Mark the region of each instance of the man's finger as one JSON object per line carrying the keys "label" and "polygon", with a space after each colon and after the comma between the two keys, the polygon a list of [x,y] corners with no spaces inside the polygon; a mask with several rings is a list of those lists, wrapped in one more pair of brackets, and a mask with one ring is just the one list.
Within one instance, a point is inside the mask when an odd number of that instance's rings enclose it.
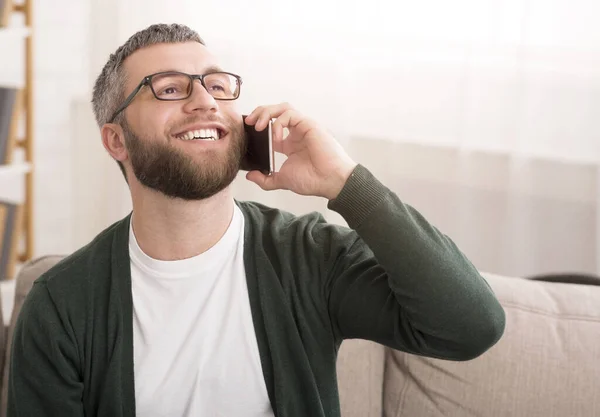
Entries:
{"label": "man's finger", "polygon": [[272,140],[273,146],[273,150],[276,152],[284,154],[284,142],[282,136],[278,135],[276,135],[274,131],[273,133]]}
{"label": "man's finger", "polygon": [[256,121],[264,109],[264,106],[259,106],[251,112],[245,119],[245,122],[250,125],[253,125]]}
{"label": "man's finger", "polygon": [[309,131],[313,126],[310,121],[297,111],[292,109],[290,109],[281,114],[273,123],[273,132],[281,133],[281,137],[283,137],[283,128],[292,129],[297,129],[298,135],[295,136],[301,137]]}
{"label": "man's finger", "polygon": [[247,179],[255,183],[264,190],[269,191],[273,190],[282,189],[278,183],[278,176],[276,172],[270,175],[266,175],[259,171],[250,171],[246,176]]}
{"label": "man's finger", "polygon": [[261,106],[256,109],[250,114],[246,120],[248,124],[255,124],[255,128],[259,131],[263,130],[267,127],[269,120],[273,119],[278,117],[286,111],[292,108],[289,103],[284,102],[279,104],[268,106]]}

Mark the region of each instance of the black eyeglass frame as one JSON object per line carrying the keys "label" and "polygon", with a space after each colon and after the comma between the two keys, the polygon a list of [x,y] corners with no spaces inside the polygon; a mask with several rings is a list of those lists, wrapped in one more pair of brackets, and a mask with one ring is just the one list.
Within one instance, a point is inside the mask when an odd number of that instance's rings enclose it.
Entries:
{"label": "black eyeglass frame", "polygon": [[[213,96],[216,100],[225,101],[229,101],[236,100],[240,95],[241,87],[243,80],[239,75],[224,71],[216,71],[203,74],[191,74],[175,71],[164,71],[145,76],[144,78],[126,99],[120,107],[113,114],[108,123],[112,123],[119,113],[123,111],[132,102],[135,97],[144,86],[149,86],[155,98],[161,101],[179,101],[188,99],[193,94],[194,86],[194,80],[198,79],[206,90],[208,90],[204,82],[204,78],[216,74],[224,74],[232,76],[236,79],[238,84],[237,95],[232,98],[218,98]],[[190,78],[191,89],[186,97],[173,99],[171,98],[160,98],[155,92],[151,81],[154,76],[169,74],[184,75]]]}

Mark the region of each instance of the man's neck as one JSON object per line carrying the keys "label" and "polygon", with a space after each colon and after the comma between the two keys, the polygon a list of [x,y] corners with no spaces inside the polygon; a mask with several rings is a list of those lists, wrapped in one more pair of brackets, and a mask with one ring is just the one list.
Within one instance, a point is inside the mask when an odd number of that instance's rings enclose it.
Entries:
{"label": "man's neck", "polygon": [[133,212],[132,221],[134,233],[139,246],[144,253],[157,260],[177,260],[186,259],[200,254],[206,251],[216,244],[225,233],[232,219],[234,206],[234,201],[231,195],[230,186],[210,198],[199,201],[186,201],[179,199],[171,199],[152,190],[142,189],[132,190]]}

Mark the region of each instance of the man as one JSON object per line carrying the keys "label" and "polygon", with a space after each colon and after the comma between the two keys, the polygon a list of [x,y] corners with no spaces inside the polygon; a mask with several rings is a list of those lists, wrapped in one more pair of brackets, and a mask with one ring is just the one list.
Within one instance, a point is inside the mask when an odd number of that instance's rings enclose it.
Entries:
{"label": "man", "polygon": [[243,121],[234,104],[241,88],[241,77],[224,71],[196,33],[182,25],[154,25],[134,35],[110,57],[95,85],[93,103],[104,146],[122,168],[131,192],[134,211],[39,278],[28,296],[16,326],[10,375],[9,416],[124,416],[340,416],[336,379],[336,354],[343,339],[362,338],[416,354],[451,360],[469,360],[483,353],[500,339],[504,329],[504,312],[484,279],[450,240],[349,157],[330,134],[286,104],[258,107],[246,120],[261,131],[272,118],[275,150],[288,156],[280,171],[269,176],[251,171],[246,178],[266,190],[282,189],[328,199],[328,208],[342,214],[350,228],[327,224],[317,213],[300,217],[255,203],[234,201],[230,186],[239,169],[244,148]]}

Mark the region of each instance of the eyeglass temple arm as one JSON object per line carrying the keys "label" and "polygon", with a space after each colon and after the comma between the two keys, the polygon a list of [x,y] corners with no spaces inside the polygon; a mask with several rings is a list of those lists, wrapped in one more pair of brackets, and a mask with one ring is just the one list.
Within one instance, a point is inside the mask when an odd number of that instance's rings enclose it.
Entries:
{"label": "eyeglass temple arm", "polygon": [[127,97],[125,101],[115,112],[111,118],[110,117],[109,123],[112,123],[118,114],[126,108],[131,102],[137,94],[141,89],[142,87],[146,85],[148,80],[144,79],[131,94]]}

